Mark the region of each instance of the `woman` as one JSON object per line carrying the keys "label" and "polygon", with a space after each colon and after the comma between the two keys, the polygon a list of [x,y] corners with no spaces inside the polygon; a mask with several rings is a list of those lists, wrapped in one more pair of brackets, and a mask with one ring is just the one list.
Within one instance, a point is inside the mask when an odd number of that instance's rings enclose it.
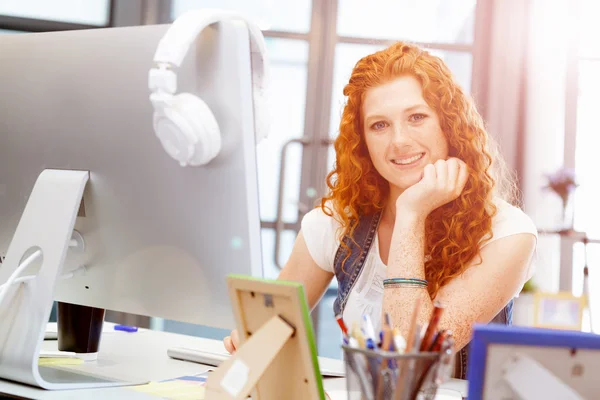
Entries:
{"label": "woman", "polygon": [[[464,348],[470,341],[473,323],[487,323],[493,320],[510,324],[512,300],[532,274],[530,266],[537,240],[537,232],[531,220],[519,209],[509,204],[513,184],[504,172],[502,160],[495,150],[471,99],[462,91],[444,62],[419,48],[405,43],[398,43],[358,61],[344,90],[347,99],[335,145],[336,163],[327,180],[330,191],[319,207],[306,214],[291,255],[279,278],[304,283],[310,307],[316,305],[334,276],[338,279],[339,288],[334,311],[342,316],[347,325],[359,320],[365,312],[379,328],[383,312],[389,313],[394,323],[406,336],[415,302],[420,298],[421,304],[418,320],[423,326],[431,317],[434,299],[445,307],[439,326],[453,332],[456,351]],[[239,342],[234,331],[223,343],[232,353]],[[466,351],[461,351],[458,376],[466,377]]]}

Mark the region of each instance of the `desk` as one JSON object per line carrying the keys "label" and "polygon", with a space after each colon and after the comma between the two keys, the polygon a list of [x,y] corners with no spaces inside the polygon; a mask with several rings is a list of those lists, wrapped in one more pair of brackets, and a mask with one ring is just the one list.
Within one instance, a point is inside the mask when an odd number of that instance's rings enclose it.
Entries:
{"label": "desk", "polygon": [[[187,375],[201,374],[210,368],[197,363],[175,360],[168,357],[167,349],[174,346],[191,347],[214,352],[225,351],[221,341],[178,334],[141,329],[134,333],[108,330],[102,336],[98,361],[63,367],[114,377],[128,376],[151,381],[160,381]],[[13,395],[18,398],[49,400],[59,399],[64,400],[101,400],[157,400],[157,397],[135,391],[127,387],[62,391],[48,391],[0,380],[0,393]],[[345,378],[325,378],[324,383],[324,390],[339,393],[345,389]],[[57,340],[43,342],[42,350],[57,350]],[[443,400],[460,399],[460,397],[444,397]]]}

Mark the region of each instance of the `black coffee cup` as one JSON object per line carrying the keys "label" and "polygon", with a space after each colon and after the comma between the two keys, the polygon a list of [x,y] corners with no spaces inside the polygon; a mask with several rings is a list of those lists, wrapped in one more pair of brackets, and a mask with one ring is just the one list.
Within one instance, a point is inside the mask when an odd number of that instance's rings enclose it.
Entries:
{"label": "black coffee cup", "polygon": [[73,304],[58,302],[57,327],[58,350],[79,353],[98,353],[105,314],[105,309],[96,308]]}

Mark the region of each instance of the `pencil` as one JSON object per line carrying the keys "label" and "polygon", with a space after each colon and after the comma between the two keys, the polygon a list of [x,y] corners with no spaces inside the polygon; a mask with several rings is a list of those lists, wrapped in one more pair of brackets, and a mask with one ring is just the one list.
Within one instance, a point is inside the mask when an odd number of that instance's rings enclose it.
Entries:
{"label": "pencil", "polygon": [[433,305],[434,307],[427,328],[420,345],[420,351],[427,351],[430,347],[432,343],[439,324],[440,319],[443,313],[444,308],[440,303],[436,301]]}
{"label": "pencil", "polygon": [[427,351],[438,352],[441,350],[442,344],[451,333],[447,330],[442,330],[440,331],[439,331],[431,345]]}
{"label": "pencil", "polygon": [[352,336],[356,339],[358,343],[360,348],[366,348],[366,342],[364,337],[358,325],[358,322],[354,321],[352,327]]}
{"label": "pencil", "polygon": [[414,343],[414,339],[416,334],[418,317],[420,312],[421,304],[421,298],[419,297],[415,300],[415,304],[411,318],[409,327],[409,331],[407,336],[407,340],[406,351],[410,353],[413,349]]}
{"label": "pencil", "polygon": [[[418,297],[415,302],[413,312],[411,316],[408,335],[407,334],[406,353],[412,352],[414,344],[414,339],[417,334],[418,318],[420,312],[421,304],[421,299],[422,298]],[[405,362],[400,362],[399,367],[395,389],[395,400],[400,400],[405,389],[404,385],[407,371],[407,365],[405,365]]]}

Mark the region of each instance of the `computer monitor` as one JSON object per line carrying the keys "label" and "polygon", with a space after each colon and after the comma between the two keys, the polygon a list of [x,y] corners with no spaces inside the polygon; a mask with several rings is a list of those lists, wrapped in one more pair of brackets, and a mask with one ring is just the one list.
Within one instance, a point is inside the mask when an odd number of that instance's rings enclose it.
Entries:
{"label": "computer monitor", "polygon": [[[87,274],[58,282],[55,297],[58,301],[229,329],[235,326],[225,278],[230,272],[262,277],[259,213],[252,96],[250,52],[231,51],[235,43],[249,43],[248,32],[243,22],[205,28],[178,70],[178,91],[198,94],[211,108],[219,124],[223,140],[221,153],[207,166],[183,168],[166,154],[154,132],[152,124],[153,109],[149,100],[148,75],[157,45],[169,26],[162,25],[0,36],[0,197],[0,257],[5,255],[36,179],[44,169],[89,170],[89,178],[75,227],[86,243],[83,254],[67,253],[63,273],[85,264]],[[8,278],[0,263],[0,284]]]}

